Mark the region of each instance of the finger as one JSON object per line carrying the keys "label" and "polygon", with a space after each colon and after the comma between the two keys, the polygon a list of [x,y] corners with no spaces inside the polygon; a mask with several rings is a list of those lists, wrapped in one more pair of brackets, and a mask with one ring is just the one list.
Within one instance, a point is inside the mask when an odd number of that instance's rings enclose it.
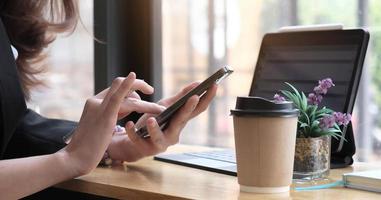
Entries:
{"label": "finger", "polygon": [[154,92],[154,88],[143,80],[139,79],[136,79],[134,83],[133,84],[132,88],[135,90],[138,90],[145,94],[152,94]]}
{"label": "finger", "polygon": [[138,135],[136,134],[135,130],[135,126],[133,122],[132,121],[128,121],[130,122],[127,122],[125,127],[127,135],[131,141],[135,143],[136,142],[140,139]]}
{"label": "finger", "polygon": [[140,113],[158,114],[165,110],[165,107],[161,105],[154,103],[136,99],[128,98],[122,104],[120,108],[118,117],[120,118],[125,116],[134,111]]}
{"label": "finger", "polygon": [[[102,103],[104,103],[105,107],[104,112],[106,120],[107,119],[114,117],[116,117],[122,102],[125,98],[132,90],[131,91],[132,86],[136,79],[136,77],[135,73],[131,72],[119,85],[115,92],[111,92],[113,91],[113,86],[111,87],[109,92],[105,98]],[[112,93],[111,95],[109,94]]]}
{"label": "finger", "polygon": [[[119,77],[115,79],[114,80],[111,87],[107,89],[103,90],[103,91],[96,95],[96,98],[100,98],[104,97],[105,102],[108,102],[112,94],[116,92],[117,89],[119,89],[121,83],[122,84],[125,80],[125,78]],[[133,89],[134,90],[138,90],[144,93],[145,94],[151,94],[154,92],[154,88],[144,81],[145,80],[136,79],[136,74],[132,72],[126,77],[132,76],[132,73],[135,77],[135,80],[132,87]],[[139,95],[134,91],[130,94],[130,96],[139,99],[141,99]]]}
{"label": "finger", "polygon": [[141,100],[141,99],[140,95],[136,92],[135,91],[131,93],[129,97]]}
{"label": "finger", "polygon": [[156,103],[148,102],[143,100],[133,99],[129,99],[124,102],[123,101],[123,106],[131,111],[134,111],[140,113],[145,113],[158,114],[165,110],[165,107]]}
{"label": "finger", "polygon": [[185,95],[191,90],[199,85],[201,83],[198,81],[190,84],[183,88],[180,92],[173,96],[169,98],[159,101],[158,103],[165,106],[168,106],[175,102],[175,101],[179,99]]}
{"label": "finger", "polygon": [[201,82],[202,81],[196,81],[194,82],[193,82],[184,87],[180,93],[184,94],[183,95],[187,93],[192,89],[199,85]]}
{"label": "finger", "polygon": [[104,99],[108,92],[110,88],[107,88],[95,95],[96,98],[100,99]]}
{"label": "finger", "polygon": [[150,139],[152,143],[156,149],[156,151],[162,152],[164,151],[166,147],[165,143],[165,139],[161,130],[155,118],[151,117],[147,120],[147,129],[150,136]]}
{"label": "finger", "polygon": [[[190,118],[192,113],[196,107],[199,101],[199,98],[196,94],[189,99],[188,100],[184,106],[179,110],[171,120],[168,129],[168,134],[171,134],[171,137],[173,136],[172,134],[179,134],[180,130],[185,126],[187,122]],[[165,131],[166,133],[167,135],[167,131]]]}
{"label": "finger", "polygon": [[[117,90],[123,82],[125,79],[126,78],[119,77],[114,79],[110,88],[106,89],[100,93],[103,93],[100,95],[99,96],[105,95],[103,99],[102,104],[104,106],[108,103],[111,97]],[[104,94],[105,93],[107,94]]]}
{"label": "finger", "polygon": [[194,111],[193,112],[191,117],[193,118],[195,116],[199,114],[207,109],[210,103],[215,96],[217,91],[217,84],[213,84],[208,90],[206,94],[202,96]]}
{"label": "finger", "polygon": [[147,113],[145,114],[139,118],[137,122],[136,121],[136,126],[138,127],[142,127],[148,118],[151,117],[157,116],[157,114],[151,114]]}
{"label": "finger", "polygon": [[[104,99],[108,92],[110,88],[107,88],[105,89],[96,95],[94,96],[98,99]],[[131,93],[129,97],[135,98],[137,99],[141,99],[140,95],[136,92],[135,91]],[[123,78],[122,78],[123,80],[125,79]]]}
{"label": "finger", "polygon": [[129,94],[128,98],[129,97],[135,98],[137,99],[141,99],[140,95],[134,90],[138,90],[145,94],[152,94],[154,92],[154,88],[143,80],[139,79],[135,79],[134,84],[133,82],[132,88],[133,92]]}

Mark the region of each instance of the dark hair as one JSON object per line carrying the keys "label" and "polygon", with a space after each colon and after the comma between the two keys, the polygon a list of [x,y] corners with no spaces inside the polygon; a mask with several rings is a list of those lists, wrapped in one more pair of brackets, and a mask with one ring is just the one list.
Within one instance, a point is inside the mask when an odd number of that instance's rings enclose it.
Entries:
{"label": "dark hair", "polygon": [[30,89],[35,86],[43,83],[35,76],[44,71],[45,67],[40,63],[44,58],[43,49],[55,39],[57,33],[66,32],[73,32],[76,26],[78,19],[78,5],[76,0],[0,0],[0,15],[5,27],[11,43],[18,51],[18,57],[16,61],[18,71],[25,98],[28,100],[30,99]]}

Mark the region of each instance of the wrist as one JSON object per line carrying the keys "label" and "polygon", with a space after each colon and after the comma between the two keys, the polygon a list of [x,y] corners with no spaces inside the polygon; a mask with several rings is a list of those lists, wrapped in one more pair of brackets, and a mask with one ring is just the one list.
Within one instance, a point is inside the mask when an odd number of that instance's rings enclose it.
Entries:
{"label": "wrist", "polygon": [[124,160],[124,155],[125,155],[123,151],[125,150],[124,144],[125,145],[124,137],[116,136],[114,136],[111,141],[106,151],[109,157],[113,160]]}
{"label": "wrist", "polygon": [[123,137],[119,136],[116,136],[112,138],[112,140],[107,149],[109,156],[113,161],[119,161],[134,162],[144,157],[140,151],[139,152],[139,147],[138,147],[134,145],[137,145],[130,141],[128,137],[129,136],[125,135]]}
{"label": "wrist", "polygon": [[62,169],[63,169],[63,173],[67,175],[68,179],[74,178],[86,174],[82,172],[85,170],[81,170],[81,164],[74,160],[72,156],[70,156],[68,152],[64,149],[61,150],[53,154],[52,155],[56,161],[59,165],[59,166],[63,166]]}
{"label": "wrist", "polygon": [[128,138],[126,134],[126,130],[122,127],[118,125],[116,125],[114,130],[114,134],[112,138],[110,143],[107,148],[104,156],[103,157],[102,162],[106,159],[108,158],[113,161],[124,161],[125,159],[126,152],[125,151],[126,143],[126,139]]}

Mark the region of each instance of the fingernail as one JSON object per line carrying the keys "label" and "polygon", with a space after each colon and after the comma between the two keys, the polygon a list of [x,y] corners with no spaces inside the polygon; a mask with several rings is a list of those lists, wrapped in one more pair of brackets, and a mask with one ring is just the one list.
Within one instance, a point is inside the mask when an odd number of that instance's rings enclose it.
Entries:
{"label": "fingernail", "polygon": [[155,120],[153,118],[149,118],[147,121],[147,124],[152,127],[154,127],[155,123]]}
{"label": "fingernail", "polygon": [[193,111],[195,109],[199,101],[199,99],[198,95],[196,99],[198,100],[193,104],[192,109]]}
{"label": "fingernail", "polygon": [[127,127],[128,129],[132,129],[134,125],[135,124],[131,121],[128,121],[127,123]]}
{"label": "fingernail", "polygon": [[136,76],[137,75],[133,72],[130,72],[127,77],[131,77],[135,78]]}
{"label": "fingernail", "polygon": [[167,107],[160,105],[159,105],[160,108],[163,112],[166,108]]}

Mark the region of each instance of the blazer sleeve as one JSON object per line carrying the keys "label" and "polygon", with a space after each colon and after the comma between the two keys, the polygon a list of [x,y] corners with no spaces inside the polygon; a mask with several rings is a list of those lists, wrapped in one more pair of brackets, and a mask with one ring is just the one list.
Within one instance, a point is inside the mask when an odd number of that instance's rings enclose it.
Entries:
{"label": "blazer sleeve", "polygon": [[66,145],[63,139],[64,136],[74,130],[77,125],[77,122],[70,121],[66,120],[52,119],[46,118],[38,114],[32,110],[28,109],[24,117],[17,126],[15,131],[10,141],[7,146],[4,156],[5,159],[18,158],[22,157],[40,155],[53,153],[61,149]]}

